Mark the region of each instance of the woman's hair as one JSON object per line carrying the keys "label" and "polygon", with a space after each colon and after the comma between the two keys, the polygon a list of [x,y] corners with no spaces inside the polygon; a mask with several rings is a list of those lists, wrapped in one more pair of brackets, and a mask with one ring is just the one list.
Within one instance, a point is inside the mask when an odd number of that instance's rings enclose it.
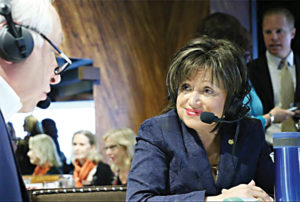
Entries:
{"label": "woman's hair", "polygon": [[38,119],[31,115],[30,115],[26,117],[24,121],[24,128],[29,134],[30,132],[30,136],[33,136],[37,134],[42,134],[44,133],[40,122],[39,123]]}
{"label": "woman's hair", "polygon": [[[124,147],[126,149],[127,155],[128,157],[124,159],[125,165],[128,165],[126,166],[130,167],[132,160],[134,152],[134,147],[136,143],[136,135],[132,129],[128,128],[119,128],[121,129],[116,129],[109,131],[103,136],[103,140],[105,141],[109,138],[117,144]],[[116,171],[118,168],[114,165],[111,166],[111,167],[113,171]]]}
{"label": "woman's hair", "polygon": [[[96,163],[102,161],[102,157],[99,152],[97,142],[96,144],[96,139],[94,134],[91,132],[87,130],[82,130],[75,132],[72,138],[72,143],[73,141],[75,136],[79,134],[81,134],[87,137],[89,141],[89,144],[94,148],[89,154],[88,159]],[[75,159],[76,160],[73,156],[72,162],[74,163]]]}
{"label": "woman's hair", "polygon": [[33,137],[30,137],[29,142],[29,146],[30,148],[40,160],[40,165],[44,165],[47,161],[50,167],[55,166],[60,166],[62,165],[59,157],[57,153],[55,145],[52,139],[48,135],[44,134],[39,134]]}
{"label": "woman's hair", "polygon": [[169,102],[167,106],[164,110],[164,112],[168,111],[171,109],[176,108],[176,103],[179,86],[193,74],[200,70],[209,71],[211,72],[211,82],[219,86],[222,83],[227,94],[223,114],[227,119],[236,119],[235,115],[229,114],[229,109],[233,103],[237,101],[241,103],[250,90],[250,87],[248,81],[247,69],[241,50],[227,40],[214,39],[204,36],[191,40],[190,42],[177,52],[170,66],[167,76],[166,83],[169,95]]}
{"label": "woman's hair", "polygon": [[[28,26],[42,33],[46,36],[48,36],[54,31],[53,16],[53,12],[49,12],[50,9],[55,9],[52,5],[52,0],[11,0],[12,10],[12,16],[15,23],[25,26]],[[44,41],[40,35],[36,33],[29,30],[32,34],[35,44],[40,47],[43,45]],[[1,15],[0,22],[2,22],[5,20]]]}
{"label": "woman's hair", "polygon": [[242,26],[238,19],[231,15],[219,12],[216,12],[204,18],[197,29],[196,36],[199,37],[203,35],[206,35],[212,38],[219,39],[224,39],[228,40],[232,42],[244,51],[249,51],[251,47],[252,42],[250,33]]}

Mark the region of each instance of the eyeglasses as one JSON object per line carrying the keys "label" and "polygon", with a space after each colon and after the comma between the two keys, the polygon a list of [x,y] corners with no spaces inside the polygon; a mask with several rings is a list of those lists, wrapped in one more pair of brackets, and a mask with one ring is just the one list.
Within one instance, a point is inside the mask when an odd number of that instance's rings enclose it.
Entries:
{"label": "eyeglasses", "polygon": [[59,56],[63,58],[66,62],[61,65],[57,66],[54,71],[55,75],[59,75],[63,73],[72,63],[72,61],[55,45],[54,44],[52,41],[43,34],[37,30],[28,26],[22,26],[33,31],[40,35],[43,39],[47,41],[57,52]]}
{"label": "eyeglasses", "polygon": [[112,150],[116,149],[118,145],[112,145],[104,147],[104,150],[107,151],[108,149]]}

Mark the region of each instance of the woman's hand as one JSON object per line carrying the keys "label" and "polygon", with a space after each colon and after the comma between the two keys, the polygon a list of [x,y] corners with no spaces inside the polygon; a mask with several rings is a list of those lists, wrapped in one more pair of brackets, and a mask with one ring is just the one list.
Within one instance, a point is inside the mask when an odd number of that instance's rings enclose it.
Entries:
{"label": "woman's hand", "polygon": [[256,199],[259,201],[273,201],[273,199],[263,190],[259,187],[255,186],[255,182],[253,180],[248,184],[241,184],[237,186],[233,187],[229,189],[223,189],[221,194],[217,196],[211,197],[206,197],[207,201],[223,201],[224,199],[233,197],[250,198]]}

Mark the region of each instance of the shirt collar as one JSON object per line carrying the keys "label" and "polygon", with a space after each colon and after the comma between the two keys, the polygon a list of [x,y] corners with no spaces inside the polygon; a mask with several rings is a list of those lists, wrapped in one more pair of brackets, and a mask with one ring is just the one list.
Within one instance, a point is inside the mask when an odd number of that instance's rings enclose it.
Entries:
{"label": "shirt collar", "polygon": [[[268,52],[270,51],[266,51],[266,57],[268,62],[272,63],[272,66],[274,66],[278,67],[280,62],[282,59],[273,55],[270,53]],[[286,60],[288,64],[288,66],[293,67],[294,63],[294,55],[292,50],[286,58]]]}
{"label": "shirt collar", "polygon": [[16,93],[2,77],[0,75],[0,97],[6,99],[0,99],[0,108],[6,122],[7,121],[8,121],[11,116],[16,113],[22,108],[22,104],[20,100],[20,98]]}

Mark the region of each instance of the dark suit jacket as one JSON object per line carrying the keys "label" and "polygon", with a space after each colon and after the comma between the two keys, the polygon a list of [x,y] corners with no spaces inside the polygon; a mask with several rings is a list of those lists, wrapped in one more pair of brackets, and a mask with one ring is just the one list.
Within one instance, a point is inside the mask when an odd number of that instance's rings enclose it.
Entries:
{"label": "dark suit jacket", "polygon": [[[264,110],[264,114],[268,113],[270,110],[274,108],[274,100],[273,87],[269,70],[266,57],[264,56],[253,61],[248,64],[249,76],[255,90],[262,102]],[[296,69],[296,84],[295,99],[294,103],[300,102],[300,56],[295,54],[294,55],[294,61]]]}
{"label": "dark suit jacket", "polygon": [[28,194],[21,175],[17,164],[15,159],[10,136],[6,124],[0,110],[0,161],[1,159],[0,168],[0,201],[29,201]]}
{"label": "dark suit jacket", "polygon": [[228,139],[233,139],[235,132],[236,124],[229,124],[224,126],[219,132],[221,136],[221,142],[220,159],[218,171],[219,171],[217,182],[214,181],[207,155],[198,136],[195,131],[187,127],[179,118],[175,110],[171,110],[165,114],[149,119],[142,124],[137,137],[137,143],[131,168],[128,179],[127,190],[127,201],[204,201],[206,196],[219,195],[223,188],[229,188],[244,183],[248,183],[253,179],[259,187],[263,188],[267,193],[272,194],[274,186],[274,165],[269,155],[269,150],[266,143],[262,127],[260,121],[256,119],[245,118],[240,121],[240,128],[235,155],[231,155],[232,149],[232,145],[228,144]]}

